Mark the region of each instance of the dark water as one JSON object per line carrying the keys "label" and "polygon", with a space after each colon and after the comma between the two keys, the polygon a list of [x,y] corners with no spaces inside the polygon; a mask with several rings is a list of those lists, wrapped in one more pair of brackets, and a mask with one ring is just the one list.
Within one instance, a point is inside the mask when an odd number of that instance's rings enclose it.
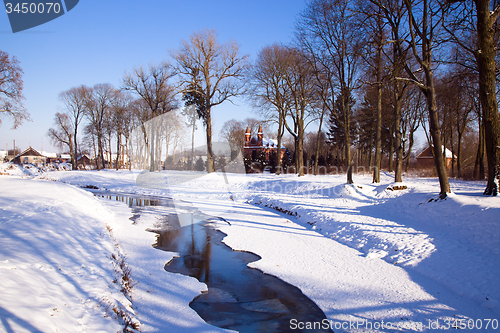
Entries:
{"label": "dark water", "polygon": [[[163,214],[162,218],[150,231],[157,233],[157,241],[153,246],[160,250],[176,252],[181,255],[165,265],[165,271],[192,276],[207,284],[209,290],[195,298],[190,305],[206,322],[215,326],[245,332],[332,332],[328,330],[302,330],[290,328],[290,320],[294,319],[300,322],[320,322],[327,317],[318,307],[297,288],[271,275],[263,273],[259,270],[247,267],[248,263],[259,260],[259,256],[248,252],[234,251],[221,242],[225,235],[214,227],[219,223],[224,223],[217,219],[203,214],[184,204],[178,213]],[[131,207],[141,207],[153,206],[172,207],[176,206],[172,200],[132,196],[119,196],[101,193],[96,195],[125,202]],[[135,217],[141,213],[141,208],[135,208],[134,213]]]}

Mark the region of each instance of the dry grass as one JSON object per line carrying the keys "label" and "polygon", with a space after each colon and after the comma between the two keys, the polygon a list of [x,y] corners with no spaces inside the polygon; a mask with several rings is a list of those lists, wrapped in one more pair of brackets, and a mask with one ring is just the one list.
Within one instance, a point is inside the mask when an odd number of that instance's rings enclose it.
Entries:
{"label": "dry grass", "polygon": [[[131,269],[127,263],[126,258],[123,254],[120,246],[113,235],[112,229],[108,224],[106,227],[114,247],[114,251],[109,257],[112,261],[116,277],[113,281],[113,283],[118,284],[120,291],[132,305],[132,290],[136,283],[131,276]],[[108,298],[101,299],[101,305],[105,310],[108,315],[118,320],[119,323],[124,326],[123,332],[125,333],[140,332],[140,322],[136,319],[131,306],[127,306],[116,300],[112,300]]]}

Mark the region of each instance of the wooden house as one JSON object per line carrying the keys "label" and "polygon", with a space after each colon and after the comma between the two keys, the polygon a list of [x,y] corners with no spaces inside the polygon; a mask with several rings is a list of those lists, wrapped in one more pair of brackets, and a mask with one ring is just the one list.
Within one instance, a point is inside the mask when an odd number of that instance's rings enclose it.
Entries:
{"label": "wooden house", "polygon": [[30,146],[25,150],[19,154],[15,156],[12,162],[18,164],[45,164],[46,162],[46,157],[40,153]]}
{"label": "wooden house", "polygon": [[77,162],[78,168],[82,169],[86,169],[89,166],[93,166],[93,160],[85,154],[82,154],[84,155],[81,155],[77,158]]}

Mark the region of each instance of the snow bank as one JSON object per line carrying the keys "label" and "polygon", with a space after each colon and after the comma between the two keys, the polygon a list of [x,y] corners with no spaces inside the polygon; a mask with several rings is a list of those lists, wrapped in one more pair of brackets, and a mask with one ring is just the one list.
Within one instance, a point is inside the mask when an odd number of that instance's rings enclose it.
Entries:
{"label": "snow bank", "polygon": [[1,176],[0,183],[2,190],[0,194],[0,235],[2,242],[0,249],[0,295],[0,314],[1,320],[0,329],[9,332],[114,332],[124,329],[114,317],[113,308],[122,307],[126,311],[131,311],[130,302],[120,293],[119,288],[113,281],[117,276],[112,264],[111,255],[116,252],[106,229],[106,223],[113,220],[114,215],[90,194],[67,185]]}

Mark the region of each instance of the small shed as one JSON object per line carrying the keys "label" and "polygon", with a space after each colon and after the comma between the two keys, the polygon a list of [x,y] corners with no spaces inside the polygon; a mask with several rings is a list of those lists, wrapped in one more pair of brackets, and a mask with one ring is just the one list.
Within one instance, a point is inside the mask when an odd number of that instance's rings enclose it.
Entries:
{"label": "small shed", "polygon": [[[435,167],[434,159],[432,150],[432,146],[430,146],[425,149],[416,157],[417,161],[417,168],[424,169],[430,169]],[[445,149],[445,162],[446,168],[451,170],[452,166],[452,160],[455,159],[456,161],[456,157],[449,149],[442,147],[442,150]]]}
{"label": "small shed", "polygon": [[58,157],[56,153],[47,152],[45,151],[41,151],[41,154],[45,156],[46,158],[46,163],[50,163],[59,162]]}
{"label": "small shed", "polygon": [[60,161],[64,163],[71,163],[71,155],[69,154],[60,154]]}
{"label": "small shed", "polygon": [[77,158],[77,163],[78,167],[85,169],[88,166],[93,164],[92,159],[90,158],[85,154],[81,155]]}
{"label": "small shed", "polygon": [[15,156],[12,162],[16,164],[45,164],[46,162],[46,157],[30,146],[25,150],[19,154]]}

